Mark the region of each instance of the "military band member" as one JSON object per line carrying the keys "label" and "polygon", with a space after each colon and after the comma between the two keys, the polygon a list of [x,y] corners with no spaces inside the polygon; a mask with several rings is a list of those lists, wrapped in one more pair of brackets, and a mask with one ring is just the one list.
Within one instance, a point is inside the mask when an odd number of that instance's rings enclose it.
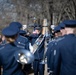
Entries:
{"label": "military band member", "polygon": [[56,51],[54,63],[54,75],[76,75],[76,70],[75,72],[76,68],[76,36],[74,35],[74,31],[76,27],[76,20],[66,20],[63,22],[65,25],[66,34],[67,34],[64,39],[58,42],[56,47]]}
{"label": "military band member", "polygon": [[3,46],[0,48],[0,67],[1,65],[3,69],[3,73],[1,74],[6,75],[24,75],[21,68],[22,68],[22,65],[17,62],[15,58],[14,53],[18,50],[20,50],[20,48],[16,47],[16,45],[14,43],[15,39],[16,40],[19,30],[18,28],[14,29],[10,27],[7,27],[3,29],[2,32],[2,33],[5,37],[7,43]]}
{"label": "military band member", "polygon": [[[26,35],[26,32],[22,30],[21,31],[22,25],[22,24],[18,22],[11,22],[9,26],[15,29],[18,28],[19,30],[18,36],[15,42],[15,44],[17,47],[29,50],[29,40],[25,37],[23,36],[25,32]],[[28,74],[29,70],[31,70],[31,64],[25,64],[23,70],[24,72]]]}
{"label": "military band member", "polygon": [[54,33],[55,34],[56,34],[60,32],[61,35],[60,36],[56,36],[54,40],[49,43],[47,53],[47,60],[48,72],[49,75],[53,74],[54,68],[54,54],[56,53],[55,49],[56,51],[56,47],[55,47],[60,40],[61,42],[62,38],[63,40],[65,36],[63,35],[66,35],[65,24],[63,22],[61,23],[56,27],[55,26]]}
{"label": "military band member", "polygon": [[61,36],[60,27],[61,26],[56,26],[54,29],[54,36],[55,36],[53,40],[48,44],[47,55],[46,53],[47,57],[47,65],[48,75],[54,74],[53,73],[53,67],[54,69],[53,65],[54,63],[53,56],[53,50],[55,49],[54,45],[55,46],[56,39],[59,39],[57,38]]}
{"label": "military band member", "polygon": [[[29,42],[27,38],[19,34],[18,33],[18,37],[15,42],[16,46],[22,48],[30,50],[29,49]],[[11,22],[9,26],[15,29],[15,28],[19,28],[19,33],[21,31],[22,25],[21,23],[17,22]]]}
{"label": "military band member", "polygon": [[[44,40],[34,54],[35,58],[35,59],[33,63],[34,75],[44,75],[44,64],[40,64],[41,60],[42,61],[44,53]],[[41,28],[40,27],[36,27],[35,29],[35,33],[30,35],[31,40],[30,38],[31,42],[31,45],[33,45],[38,37],[41,35]]]}

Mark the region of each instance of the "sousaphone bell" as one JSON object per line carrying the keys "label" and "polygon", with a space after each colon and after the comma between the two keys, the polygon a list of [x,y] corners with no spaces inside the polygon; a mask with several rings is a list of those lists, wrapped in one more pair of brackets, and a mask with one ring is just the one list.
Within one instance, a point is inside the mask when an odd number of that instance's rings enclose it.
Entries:
{"label": "sousaphone bell", "polygon": [[15,58],[17,61],[18,62],[22,64],[29,64],[33,62],[34,60],[34,56],[30,51],[25,49],[20,49],[22,50],[17,50],[15,53]]}

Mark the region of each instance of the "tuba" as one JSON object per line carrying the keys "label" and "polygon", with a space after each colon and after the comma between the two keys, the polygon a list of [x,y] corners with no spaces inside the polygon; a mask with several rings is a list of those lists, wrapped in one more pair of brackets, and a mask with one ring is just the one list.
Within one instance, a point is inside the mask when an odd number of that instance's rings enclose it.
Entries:
{"label": "tuba", "polygon": [[34,60],[34,56],[30,51],[25,49],[20,49],[22,50],[17,50],[14,55],[16,60],[18,60],[16,61],[22,64],[22,65],[27,64],[29,64],[33,62]]}

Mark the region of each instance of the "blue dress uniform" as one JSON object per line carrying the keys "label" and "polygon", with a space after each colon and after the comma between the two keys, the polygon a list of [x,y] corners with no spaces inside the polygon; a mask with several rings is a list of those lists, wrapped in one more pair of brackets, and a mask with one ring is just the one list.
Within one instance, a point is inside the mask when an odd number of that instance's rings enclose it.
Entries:
{"label": "blue dress uniform", "polygon": [[[19,33],[17,38],[15,42],[14,42],[17,47],[29,50],[29,40],[25,37],[21,35],[25,33],[27,33],[22,30],[20,30],[22,28],[22,24],[18,22],[11,22],[9,26],[15,29],[18,28],[19,30]],[[25,64],[24,69],[23,69],[26,74],[26,70],[27,72],[31,69],[31,65],[29,64],[27,64],[29,65]]]}
{"label": "blue dress uniform", "polygon": [[47,60],[47,67],[48,75],[51,75],[49,74],[53,73],[53,68],[52,65],[53,63],[52,60],[53,62],[52,58],[52,54],[53,50],[52,52],[53,49],[51,49],[55,47],[54,46],[55,40],[52,40],[48,45],[47,54],[46,52]]}
{"label": "blue dress uniform", "polygon": [[[19,34],[17,40],[15,42],[16,46],[22,48],[29,50],[29,42],[27,38]],[[9,26],[15,29],[15,28],[19,28],[19,31],[21,33],[23,33],[22,29],[21,31],[20,28],[22,28],[22,24],[18,22],[11,22]]]}
{"label": "blue dress uniform", "polygon": [[[29,50],[29,40],[25,37],[19,34],[17,40],[16,39],[15,43],[17,47]],[[31,69],[31,64],[25,64],[24,67],[23,71],[26,73],[30,73],[29,69],[30,71]],[[20,31],[21,31],[21,30],[20,29]]]}
{"label": "blue dress uniform", "polygon": [[[57,46],[56,47],[56,52],[54,66],[54,75],[76,75],[76,35],[75,37],[74,33],[70,33],[68,34],[67,34],[63,40],[58,42]],[[72,28],[76,27],[76,20],[67,20],[63,22],[67,28]]]}
{"label": "blue dress uniform", "polygon": [[18,47],[23,48],[29,50],[29,41],[26,37],[22,36],[19,34],[17,40],[16,39],[15,43],[17,46]]}
{"label": "blue dress uniform", "polygon": [[[40,64],[41,60],[42,61],[44,53],[44,41],[43,41],[35,53],[34,52],[35,57],[35,61],[33,63],[34,75],[38,75],[38,71],[39,73],[39,75],[44,75],[44,64]],[[31,45],[33,45],[36,40],[40,35],[41,34],[33,34],[30,36],[31,40]]]}
{"label": "blue dress uniform", "polygon": [[[54,64],[53,55],[53,51],[55,47],[56,39],[58,38],[54,38],[48,45],[47,54],[46,52],[47,58],[47,64],[48,74],[51,75],[53,72],[53,62]],[[58,26],[56,26],[54,30],[54,33],[60,32],[60,27]]]}
{"label": "blue dress uniform", "polygon": [[[16,47],[14,43],[12,42],[8,43],[5,44],[5,45],[0,48],[0,66],[4,67],[3,68],[3,75],[24,75],[21,69],[22,65],[17,62],[15,58],[14,53],[18,50],[20,50],[20,48]],[[7,27],[3,29],[2,34],[9,38],[11,38],[15,36],[18,32],[20,30],[17,29],[15,30],[10,27]]]}
{"label": "blue dress uniform", "polygon": [[[47,54],[47,61],[48,73],[49,75],[53,74],[54,68],[54,55],[56,51],[55,52],[56,48],[57,42],[63,39],[65,37],[60,36],[55,38],[54,37],[54,41],[53,39],[48,45]],[[56,26],[54,30],[54,33],[60,32],[61,27],[60,26]]]}

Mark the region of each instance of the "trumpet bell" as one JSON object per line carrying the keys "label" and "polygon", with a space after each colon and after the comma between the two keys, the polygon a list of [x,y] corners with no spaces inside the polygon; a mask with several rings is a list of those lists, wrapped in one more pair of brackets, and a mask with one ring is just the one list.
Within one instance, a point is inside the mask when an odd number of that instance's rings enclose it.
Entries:
{"label": "trumpet bell", "polygon": [[29,64],[33,62],[34,60],[34,56],[30,51],[25,49],[22,49],[15,52],[15,58],[17,61],[18,62],[22,64]]}

